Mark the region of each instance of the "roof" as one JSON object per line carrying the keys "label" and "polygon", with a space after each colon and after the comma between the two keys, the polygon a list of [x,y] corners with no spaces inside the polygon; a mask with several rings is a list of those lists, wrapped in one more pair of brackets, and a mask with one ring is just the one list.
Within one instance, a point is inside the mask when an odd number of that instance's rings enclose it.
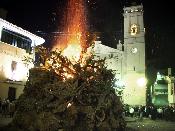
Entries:
{"label": "roof", "polygon": [[31,39],[32,41],[32,46],[36,46],[44,43],[46,41],[44,39],[34,34],[33,34],[30,32],[21,28],[22,27],[19,27],[1,18],[0,19],[0,31],[1,29],[2,28],[15,32],[27,37]]}

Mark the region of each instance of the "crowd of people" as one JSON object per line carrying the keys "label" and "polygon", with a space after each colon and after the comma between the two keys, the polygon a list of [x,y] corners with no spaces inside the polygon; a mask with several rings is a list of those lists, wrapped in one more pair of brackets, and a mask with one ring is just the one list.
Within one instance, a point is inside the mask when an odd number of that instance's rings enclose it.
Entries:
{"label": "crowd of people", "polygon": [[124,105],[124,115],[126,116],[140,118],[138,119],[142,120],[144,116],[145,117],[149,118],[153,120],[158,119],[166,120],[167,121],[175,121],[175,108],[171,106],[153,106],[155,105],[147,106],[136,106]]}
{"label": "crowd of people", "polygon": [[15,110],[15,101],[11,101],[8,99],[3,99],[2,101],[0,97],[0,113],[2,116],[3,117],[13,117]]}
{"label": "crowd of people", "polygon": [[[175,107],[169,106],[153,106],[155,105],[147,106],[135,106],[127,105],[128,104],[124,105],[124,116],[129,117],[134,117],[140,119],[138,120],[142,120],[144,117],[149,118],[153,120],[158,119],[160,119],[168,121],[175,121]],[[3,99],[3,101],[0,97],[0,113],[2,116],[3,117],[13,117],[14,113],[16,108],[15,101],[11,101],[8,99]]]}

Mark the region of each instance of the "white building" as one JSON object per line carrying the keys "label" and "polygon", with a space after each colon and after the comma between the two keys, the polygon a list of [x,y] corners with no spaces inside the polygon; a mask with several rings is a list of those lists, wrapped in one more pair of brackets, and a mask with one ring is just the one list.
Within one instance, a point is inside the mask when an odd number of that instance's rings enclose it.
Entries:
{"label": "white building", "polygon": [[168,100],[169,106],[171,106],[175,107],[175,77],[173,76],[172,75],[172,69],[170,68],[168,68],[168,74],[167,78],[168,84]]}
{"label": "white building", "polygon": [[170,77],[170,82],[168,84],[168,98],[169,106],[171,106],[175,107],[175,77],[171,76]]}
{"label": "white building", "polygon": [[32,61],[28,61],[28,62],[24,61],[25,58],[29,58],[33,59],[34,57],[34,47],[43,43],[44,43],[45,40],[19,27],[0,18],[0,95],[1,99],[8,98],[12,100],[18,98],[19,96],[22,92],[24,88],[24,85],[27,79],[29,69],[33,67],[33,63]]}
{"label": "white building", "polygon": [[167,105],[175,107],[175,79],[173,70],[170,68],[167,69],[159,70],[159,72],[157,72],[157,78],[154,84],[151,88],[151,92],[152,102],[154,105],[163,106],[169,106]]}
{"label": "white building", "polygon": [[[135,5],[137,6],[125,7],[124,6],[124,11],[123,15],[124,19],[124,44],[119,43],[117,49],[111,48],[101,44],[97,43],[95,45],[95,54],[100,57],[105,57],[107,58],[106,62],[108,66],[108,68],[115,70],[116,70],[116,78],[120,79],[119,81],[123,82],[125,87],[124,88],[122,99],[125,104],[136,105],[145,105],[146,103],[146,91],[145,70],[145,34],[143,18],[143,6],[141,5]],[[122,46],[124,46],[124,50],[122,50]]]}
{"label": "white building", "polygon": [[151,94],[152,102],[154,105],[161,106],[165,106],[169,105],[168,98],[168,83],[166,79],[166,75],[162,73],[158,72],[157,73],[157,78],[153,86],[151,86]]}

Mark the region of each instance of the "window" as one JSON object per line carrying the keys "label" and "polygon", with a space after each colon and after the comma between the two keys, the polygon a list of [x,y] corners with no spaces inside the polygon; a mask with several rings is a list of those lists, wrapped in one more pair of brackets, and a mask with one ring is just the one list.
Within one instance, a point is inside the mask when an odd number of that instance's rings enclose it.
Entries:
{"label": "window", "polygon": [[11,65],[11,69],[13,73],[15,71],[17,66],[17,62],[16,61],[12,61]]}
{"label": "window", "polygon": [[134,72],[135,70],[135,65],[133,68]]}
{"label": "window", "polygon": [[171,95],[175,94],[175,88],[174,90],[175,87],[175,83],[171,83]]}
{"label": "window", "polygon": [[31,46],[32,40],[29,38],[20,34],[10,31],[6,29],[3,29],[2,32],[1,41],[11,45],[15,46],[19,48],[25,49],[27,53],[30,53],[31,51]]}
{"label": "window", "polygon": [[9,87],[8,94],[8,98],[11,102],[12,101],[16,99],[16,88],[12,87]]}
{"label": "window", "polygon": [[11,66],[11,70],[12,74],[10,79],[12,80],[16,80],[15,75],[16,75],[17,63],[16,61],[12,61]]}

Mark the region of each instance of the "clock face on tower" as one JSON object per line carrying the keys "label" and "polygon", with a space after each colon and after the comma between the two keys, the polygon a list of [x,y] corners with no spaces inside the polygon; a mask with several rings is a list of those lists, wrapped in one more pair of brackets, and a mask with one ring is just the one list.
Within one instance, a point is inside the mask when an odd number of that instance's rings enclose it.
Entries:
{"label": "clock face on tower", "polygon": [[138,32],[138,26],[136,24],[132,24],[130,27],[130,34],[133,36],[137,34]]}

